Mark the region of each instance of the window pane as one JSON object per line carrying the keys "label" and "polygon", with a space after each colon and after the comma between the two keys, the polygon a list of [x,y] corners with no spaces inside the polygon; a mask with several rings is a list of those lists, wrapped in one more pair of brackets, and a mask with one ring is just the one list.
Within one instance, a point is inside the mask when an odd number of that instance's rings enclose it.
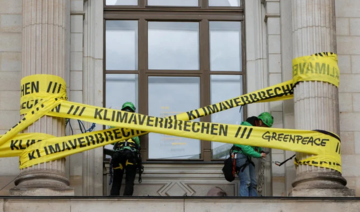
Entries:
{"label": "window pane", "polygon": [[210,30],[210,66],[212,71],[241,71],[241,22],[226,22],[214,21],[209,24]]}
{"label": "window pane", "polygon": [[[178,114],[187,111],[195,109],[200,107],[200,79],[197,77],[149,77],[149,115],[160,117],[164,117]],[[151,133],[149,135],[149,159],[200,159],[201,148],[200,141],[198,140],[181,137],[171,136],[161,134]]]}
{"label": "window pane", "polygon": [[148,41],[149,69],[153,69],[194,70],[199,70],[199,22],[149,22],[148,29]]}
{"label": "window pane", "polygon": [[106,5],[136,5],[138,4],[138,0],[106,0]]}
{"label": "window pane", "polygon": [[[138,108],[138,74],[107,74],[106,77],[106,108],[121,110],[121,107],[123,103],[128,101],[133,102],[136,108]],[[114,145],[106,145],[105,148],[112,149]],[[110,158],[108,155],[106,158]]]}
{"label": "window pane", "polygon": [[[240,75],[211,75],[211,104],[217,103],[226,100],[242,95],[242,80]],[[239,125],[241,122],[243,117],[242,112],[238,106],[237,108],[233,108],[228,110],[217,113],[211,115],[211,121],[217,123],[234,124]],[[219,142],[212,142],[212,159],[220,159],[228,157],[229,150],[232,146],[232,144],[228,144]]]}
{"label": "window pane", "polygon": [[148,0],[148,5],[151,6],[198,6],[198,0]]}
{"label": "window pane", "polygon": [[138,70],[138,21],[106,21],[106,70]]}
{"label": "window pane", "polygon": [[239,7],[240,5],[240,0],[209,0],[209,6],[217,6],[234,7]]}

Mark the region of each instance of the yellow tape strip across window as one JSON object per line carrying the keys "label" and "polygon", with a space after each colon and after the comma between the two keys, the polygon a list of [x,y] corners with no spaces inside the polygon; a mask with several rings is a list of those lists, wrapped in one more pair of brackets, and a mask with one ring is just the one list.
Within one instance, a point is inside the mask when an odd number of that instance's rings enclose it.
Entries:
{"label": "yellow tape strip across window", "polygon": [[[322,53],[293,59],[293,69],[294,79],[228,100],[173,116],[162,118],[99,107],[67,101],[65,81],[59,77],[51,75],[34,75],[23,78],[21,82],[21,103],[20,114],[26,114],[24,118],[4,135],[0,137],[0,157],[7,157],[20,156],[20,169],[41,163],[62,158],[74,154],[151,132],[210,141],[266,147],[313,154],[314,156],[296,162],[296,165],[305,164],[333,169],[341,172],[340,140],[338,136],[330,132],[304,130],[265,128],[205,122],[195,122],[189,121],[205,116],[236,107],[253,103],[284,100],[293,98],[293,88],[296,83],[302,81],[323,81],[339,86],[339,71],[337,67],[337,55],[332,53]],[[30,133],[18,134],[44,115],[63,118],[77,119],[90,122],[118,127],[110,129],[63,137],[57,137],[41,133]]]}

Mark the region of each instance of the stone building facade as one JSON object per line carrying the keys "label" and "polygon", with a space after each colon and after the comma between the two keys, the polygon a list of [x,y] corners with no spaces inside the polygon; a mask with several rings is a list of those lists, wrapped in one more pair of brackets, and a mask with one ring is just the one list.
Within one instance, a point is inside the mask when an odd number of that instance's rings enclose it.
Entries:
{"label": "stone building facade", "polygon": [[[264,111],[270,111],[275,119],[275,128],[305,129],[321,128],[339,133],[342,140],[342,177],[346,179],[348,188],[354,191],[356,196],[360,196],[360,171],[356,167],[360,160],[360,128],[356,126],[360,116],[360,86],[356,85],[360,78],[360,61],[360,3],[356,0],[247,0],[241,1],[243,9],[239,10],[239,19],[244,26],[241,30],[243,34],[243,66],[246,70],[244,91],[249,92],[292,79],[292,59],[299,56],[307,55],[322,51],[332,51],[338,53],[338,64],[341,72],[339,89],[328,87],[320,89],[314,99],[310,90],[307,97],[295,94],[300,98],[288,101],[248,105],[245,116],[256,115]],[[120,20],[123,15],[132,15],[131,10],[120,12],[100,0],[0,0],[0,134],[3,134],[19,120],[20,81],[22,77],[37,73],[55,74],[61,76],[66,80],[69,100],[98,106],[106,106],[106,60],[106,20]],[[221,172],[222,162],[218,160],[175,161],[169,160],[148,160],[144,162],[145,170],[142,183],[135,186],[135,195],[144,196],[204,196],[213,186],[218,186],[225,190],[229,196],[236,196],[238,192],[238,182],[229,183],[223,179]],[[108,180],[109,176],[108,163],[102,147],[94,150],[73,155],[45,166],[39,166],[20,171],[18,167],[18,158],[0,158],[0,163],[3,168],[0,172],[0,195],[9,195],[15,186],[12,180],[20,178],[30,173],[38,173],[40,179],[45,176],[39,174],[39,168],[45,173],[55,172],[69,181],[69,185],[58,185],[76,196],[105,196],[109,194]],[[301,167],[296,171],[293,163],[289,162],[279,168],[270,161],[282,161],[294,154],[293,152],[273,149],[264,170],[265,180],[263,187],[263,196],[289,196],[293,190],[292,182],[297,182],[305,173],[312,181],[316,178],[308,173],[319,172],[334,176],[325,170],[314,170],[310,167]],[[322,118],[318,112],[325,108],[319,108],[312,111],[319,116],[309,121],[309,111],[295,106],[304,99],[309,99],[309,105],[318,98],[325,99],[323,105],[328,97],[337,100],[339,104],[331,106]],[[62,121],[46,117],[28,131],[33,132],[45,132],[59,136],[70,133]],[[40,123],[50,123],[62,130],[44,129]],[[205,146],[202,154],[210,154],[211,148],[205,141],[200,143]],[[75,134],[81,131],[74,120],[72,124]],[[151,110],[139,105],[141,111]],[[148,156],[149,145],[143,153]],[[42,184],[41,179],[37,184],[40,189]],[[25,180],[18,180],[20,187]],[[312,85],[303,84],[304,89]],[[103,125],[95,128],[103,130]],[[141,142],[148,141],[146,136]],[[325,123],[335,123],[330,126]]]}

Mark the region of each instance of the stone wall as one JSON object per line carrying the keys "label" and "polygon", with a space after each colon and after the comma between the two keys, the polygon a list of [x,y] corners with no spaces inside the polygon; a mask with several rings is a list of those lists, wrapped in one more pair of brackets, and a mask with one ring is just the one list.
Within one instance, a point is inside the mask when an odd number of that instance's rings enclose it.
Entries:
{"label": "stone wall", "polygon": [[[282,67],[281,30],[281,7],[280,0],[267,0],[263,1],[266,9],[265,21],[267,28],[267,46],[268,69],[267,71],[268,75],[269,87],[280,83],[284,81],[282,76],[284,71]],[[286,196],[285,185],[285,166],[279,167],[270,161],[283,161],[285,157],[285,150],[273,149],[271,151],[271,159],[269,156],[266,160],[269,165],[271,164],[271,172],[272,194],[274,196]],[[269,103],[269,110],[274,118],[274,128],[284,128],[283,115],[283,101],[277,101]]]}
{"label": "stone wall", "polygon": [[[20,117],[19,111],[20,107],[20,91],[21,69],[22,65],[21,61],[22,37],[22,0],[0,0],[0,135],[4,133],[19,121]],[[1,169],[0,180],[0,189],[10,182],[12,180],[19,174],[18,163],[18,157],[12,158],[0,158],[0,165]],[[0,195],[8,195],[8,189],[14,186],[12,182],[8,186],[0,191]]]}
{"label": "stone wall", "polygon": [[360,41],[360,1],[356,0],[336,0],[336,21],[338,62],[341,74],[340,77],[339,100],[340,104],[340,127],[342,143],[341,149],[343,169],[343,175],[348,182],[348,187],[356,190],[356,196],[360,196],[360,169],[358,168],[360,164],[360,129],[359,125],[360,115]]}
{"label": "stone wall", "polygon": [[[70,38],[70,47],[69,51],[70,63],[70,75],[67,81],[67,88],[68,92],[69,100],[75,102],[83,103],[83,81],[84,59],[83,61],[84,53],[84,19],[85,15],[84,8],[84,0],[71,0],[70,15],[70,31],[68,34]],[[79,153],[67,157],[67,171],[70,182],[71,187],[75,188],[75,195],[77,196],[82,195],[82,157],[83,153]],[[75,120],[71,120],[71,125],[73,128],[73,134],[79,134],[81,133],[78,122]],[[71,134],[69,125],[66,129],[67,135]]]}

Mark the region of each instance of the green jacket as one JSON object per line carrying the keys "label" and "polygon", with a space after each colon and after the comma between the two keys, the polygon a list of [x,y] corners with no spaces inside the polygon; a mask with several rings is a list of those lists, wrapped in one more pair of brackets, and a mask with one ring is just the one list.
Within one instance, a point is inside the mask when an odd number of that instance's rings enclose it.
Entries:
{"label": "green jacket", "polygon": [[[247,145],[234,144],[235,147],[241,148],[241,150],[233,150],[234,153],[236,153],[238,152],[246,155],[250,157],[260,158],[261,157],[261,153],[262,149],[261,147],[255,147]],[[245,121],[241,123],[241,125],[248,126],[252,126],[251,124]]]}

